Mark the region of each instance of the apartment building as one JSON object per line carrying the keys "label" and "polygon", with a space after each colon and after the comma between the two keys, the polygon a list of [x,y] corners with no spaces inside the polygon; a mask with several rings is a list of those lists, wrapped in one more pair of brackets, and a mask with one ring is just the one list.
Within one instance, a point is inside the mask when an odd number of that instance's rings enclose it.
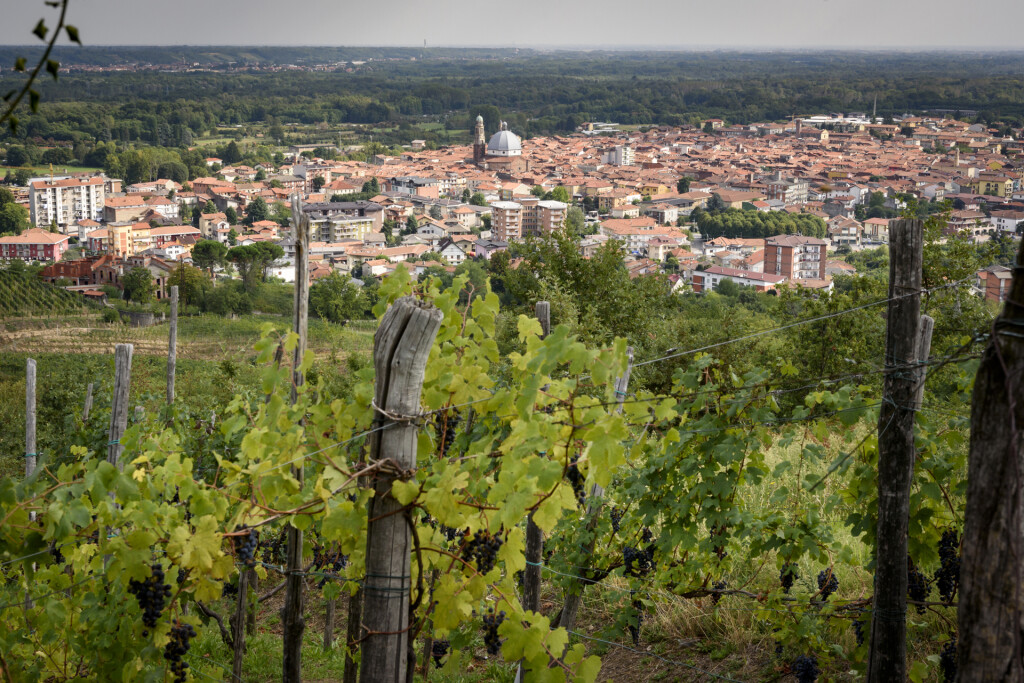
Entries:
{"label": "apartment building", "polygon": [[535,197],[528,197],[516,202],[502,201],[491,203],[493,238],[500,241],[518,240],[528,236],[539,236],[560,229],[563,225],[568,205],[562,202],[547,200],[541,200]]}
{"label": "apartment building", "polygon": [[32,223],[38,226],[47,226],[55,222],[60,229],[66,231],[68,226],[81,219],[102,220],[106,193],[104,179],[100,177],[86,178],[39,179],[30,182],[30,216]]}
{"label": "apartment building", "polygon": [[789,279],[808,279],[825,280],[825,271],[827,243],[820,239],[796,235],[779,235],[765,239],[765,250],[764,273],[779,275]]}
{"label": "apartment building", "polygon": [[777,173],[774,178],[767,182],[767,198],[773,200],[778,200],[783,202],[787,205],[800,204],[806,203],[808,199],[809,183],[805,180],[793,178],[784,178],[781,173]]}
{"label": "apartment building", "polygon": [[311,224],[312,240],[332,243],[347,240],[363,240],[369,233],[380,233],[383,229],[384,207],[376,203],[365,201],[355,202],[335,202],[313,203],[305,205],[302,210],[310,216]]}

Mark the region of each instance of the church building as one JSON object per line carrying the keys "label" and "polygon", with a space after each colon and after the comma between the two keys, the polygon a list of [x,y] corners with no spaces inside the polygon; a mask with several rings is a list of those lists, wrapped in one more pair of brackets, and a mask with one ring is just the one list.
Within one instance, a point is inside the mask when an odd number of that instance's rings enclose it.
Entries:
{"label": "church building", "polygon": [[509,130],[506,122],[502,121],[499,130],[485,143],[484,121],[482,116],[477,116],[473,149],[473,162],[481,168],[511,175],[523,173],[529,171],[530,165],[528,160],[522,156],[522,147],[520,138]]}

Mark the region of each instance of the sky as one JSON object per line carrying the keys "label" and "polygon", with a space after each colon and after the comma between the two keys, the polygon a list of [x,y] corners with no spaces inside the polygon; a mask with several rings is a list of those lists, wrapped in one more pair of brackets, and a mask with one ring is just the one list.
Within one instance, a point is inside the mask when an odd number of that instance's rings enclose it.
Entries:
{"label": "sky", "polygon": [[[503,3],[462,0],[303,0],[299,3],[273,0],[69,0],[68,23],[78,26],[83,43],[97,45],[423,45],[438,47],[559,47],[597,49],[796,49],[819,48],[858,49],[1024,49],[1024,0],[933,0],[919,3],[908,0],[653,0],[517,0]],[[41,16],[55,16],[42,0],[1,0],[0,45],[33,44],[32,29]]]}

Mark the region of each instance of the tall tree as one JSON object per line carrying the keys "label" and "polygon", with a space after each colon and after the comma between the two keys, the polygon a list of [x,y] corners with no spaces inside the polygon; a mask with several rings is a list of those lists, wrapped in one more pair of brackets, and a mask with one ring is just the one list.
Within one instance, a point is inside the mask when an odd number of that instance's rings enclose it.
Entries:
{"label": "tall tree", "polygon": [[122,284],[125,298],[131,301],[142,304],[147,303],[152,299],[155,289],[151,273],[148,269],[142,267],[136,266],[129,271],[122,279]]}
{"label": "tall tree", "polygon": [[678,193],[683,194],[689,192],[690,188],[691,179],[687,176],[681,176],[677,182],[676,188]]}
{"label": "tall tree", "polygon": [[223,243],[215,240],[201,240],[194,245],[192,252],[192,259],[195,266],[201,269],[208,271],[212,280],[214,268],[223,266],[226,262],[226,258],[228,249]]}

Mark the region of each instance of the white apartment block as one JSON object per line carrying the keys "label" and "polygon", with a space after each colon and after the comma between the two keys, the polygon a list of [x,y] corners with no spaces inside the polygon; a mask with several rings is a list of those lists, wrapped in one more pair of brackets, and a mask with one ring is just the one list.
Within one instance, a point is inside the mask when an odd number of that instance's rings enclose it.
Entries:
{"label": "white apartment block", "polygon": [[492,213],[492,238],[505,242],[518,240],[531,235],[536,236],[548,234],[563,227],[568,205],[562,202],[547,200],[540,200],[535,197],[529,197],[517,202],[507,201],[492,202],[490,206]]}
{"label": "white apartment block", "polygon": [[64,231],[68,226],[80,220],[86,219],[102,221],[105,198],[105,188],[104,179],[100,177],[83,179],[72,178],[52,179],[37,179],[30,182],[30,216],[32,223],[38,226],[47,226],[54,222]]}

